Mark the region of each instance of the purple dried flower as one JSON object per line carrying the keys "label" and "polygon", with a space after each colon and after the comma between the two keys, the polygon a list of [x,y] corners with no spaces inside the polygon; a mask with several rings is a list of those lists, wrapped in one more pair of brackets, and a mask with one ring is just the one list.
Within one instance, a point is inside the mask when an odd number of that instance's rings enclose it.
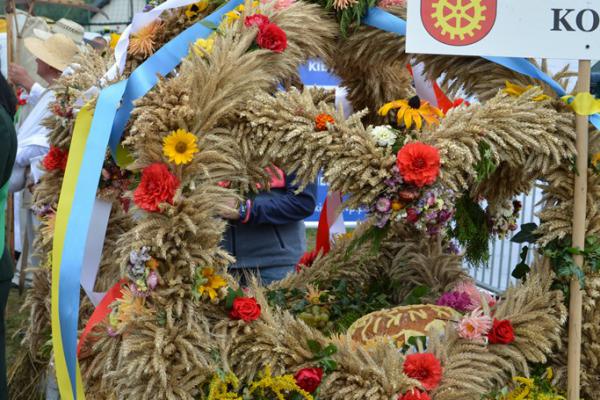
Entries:
{"label": "purple dried flower", "polygon": [[110,337],[114,337],[118,336],[118,334],[113,328],[109,326],[108,328],[107,326],[107,333]]}
{"label": "purple dried flower", "polygon": [[441,210],[438,214],[438,220],[440,223],[444,223],[448,221],[452,216],[452,212],[451,212],[447,210]]}
{"label": "purple dried flower", "polygon": [[452,291],[444,293],[438,300],[436,304],[440,306],[445,306],[450,307],[462,313],[466,312],[471,309],[472,304],[469,295],[463,292]]}
{"label": "purple dried flower", "polygon": [[379,228],[384,228],[388,221],[389,221],[390,215],[391,214],[385,214],[381,215],[378,215],[376,219],[376,226]]}
{"label": "purple dried flower", "polygon": [[155,271],[151,271],[146,279],[146,281],[147,285],[150,290],[154,290],[156,287],[158,283],[158,276]]}
{"label": "purple dried flower", "polygon": [[383,213],[385,213],[389,211],[391,206],[391,202],[388,198],[384,197],[380,197],[377,201],[375,206],[377,211]]}

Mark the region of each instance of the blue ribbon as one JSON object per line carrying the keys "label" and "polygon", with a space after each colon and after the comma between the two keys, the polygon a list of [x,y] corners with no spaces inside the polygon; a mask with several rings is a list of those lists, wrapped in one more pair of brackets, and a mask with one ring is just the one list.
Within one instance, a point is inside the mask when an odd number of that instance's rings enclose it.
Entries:
{"label": "blue ribbon", "polygon": [[[565,90],[555,81],[525,58],[497,57],[481,57],[487,60],[495,63],[513,71],[541,81],[549,85],[556,93],[560,97],[566,95]],[[362,19],[363,23],[382,30],[404,36],[407,34],[406,21],[379,8],[375,7],[368,10],[367,15]],[[589,117],[589,120],[597,130],[600,130],[600,114],[596,114]]]}
{"label": "blue ribbon", "polygon": [[159,75],[164,76],[174,70],[189,53],[190,45],[200,38],[206,38],[214,31],[206,26],[218,26],[225,13],[231,11],[241,4],[244,0],[232,0],[199,22],[188,28],[157,51],[134,71],[129,77],[123,98],[122,106],[117,112],[109,143],[113,156],[116,157],[116,149],[134,107],[133,102],[146,94],[157,84]]}
{"label": "blue ribbon", "polygon": [[106,148],[112,123],[124,91],[126,82],[122,81],[105,89],[100,93],[86,145],[65,237],[65,243],[69,247],[63,251],[59,284],[59,303],[60,323],[66,362],[73,389],[73,398],[76,398],[77,339],[80,298],[80,289],[81,269],[85,251],[85,247],[97,191],[100,174],[104,160],[105,152],[101,150]]}
{"label": "blue ribbon", "polygon": [[190,44],[200,38],[207,38],[214,31],[201,23],[218,25],[224,14],[241,4],[244,0],[232,0],[201,21],[190,27],[166,44],[134,71],[129,78],[102,90],[99,96],[87,141],[65,236],[65,243],[70,247],[63,252],[60,271],[59,288],[59,303],[60,323],[66,362],[73,389],[73,398],[77,398],[76,388],[77,352],[77,339],[80,298],[80,285],[81,271],[90,224],[106,148],[109,142],[114,155],[133,107],[133,101],[143,96],[157,84],[159,75],[164,76],[174,70],[188,53]]}

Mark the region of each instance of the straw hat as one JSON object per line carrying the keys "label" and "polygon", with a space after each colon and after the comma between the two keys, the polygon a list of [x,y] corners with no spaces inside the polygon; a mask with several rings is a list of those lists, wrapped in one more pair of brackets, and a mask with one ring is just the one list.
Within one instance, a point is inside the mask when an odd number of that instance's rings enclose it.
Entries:
{"label": "straw hat", "polygon": [[34,37],[29,37],[24,40],[25,47],[37,58],[54,68],[60,71],[63,71],[72,63],[75,56],[78,52],[78,48],[73,41],[63,34],[53,34],[48,39],[44,40]]}
{"label": "straw hat", "polygon": [[39,29],[34,29],[34,34],[39,38],[43,40],[47,39],[54,34],[59,33],[64,35],[68,37],[75,42],[75,44],[79,45],[83,43],[85,29],[82,26],[75,22],[71,20],[64,18],[60,18],[57,22],[50,26],[50,31],[49,32]]}

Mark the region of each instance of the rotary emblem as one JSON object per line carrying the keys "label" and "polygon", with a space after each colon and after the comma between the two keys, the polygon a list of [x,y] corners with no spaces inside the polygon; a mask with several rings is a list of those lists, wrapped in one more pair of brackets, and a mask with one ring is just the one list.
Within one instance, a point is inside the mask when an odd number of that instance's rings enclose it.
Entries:
{"label": "rotary emblem", "polygon": [[490,32],[494,25],[496,19],[497,5],[496,0],[421,0],[421,16],[425,27],[429,34],[438,41],[448,45],[457,46],[464,46],[474,44],[481,40]]}

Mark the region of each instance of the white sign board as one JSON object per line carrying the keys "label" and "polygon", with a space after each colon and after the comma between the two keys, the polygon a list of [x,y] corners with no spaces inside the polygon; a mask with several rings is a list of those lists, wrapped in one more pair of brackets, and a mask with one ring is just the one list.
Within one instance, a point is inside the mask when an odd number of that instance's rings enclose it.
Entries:
{"label": "white sign board", "polygon": [[560,59],[583,59],[588,60],[600,58],[600,1],[596,0],[408,0],[407,43],[407,52],[412,53],[515,57],[536,57]]}

